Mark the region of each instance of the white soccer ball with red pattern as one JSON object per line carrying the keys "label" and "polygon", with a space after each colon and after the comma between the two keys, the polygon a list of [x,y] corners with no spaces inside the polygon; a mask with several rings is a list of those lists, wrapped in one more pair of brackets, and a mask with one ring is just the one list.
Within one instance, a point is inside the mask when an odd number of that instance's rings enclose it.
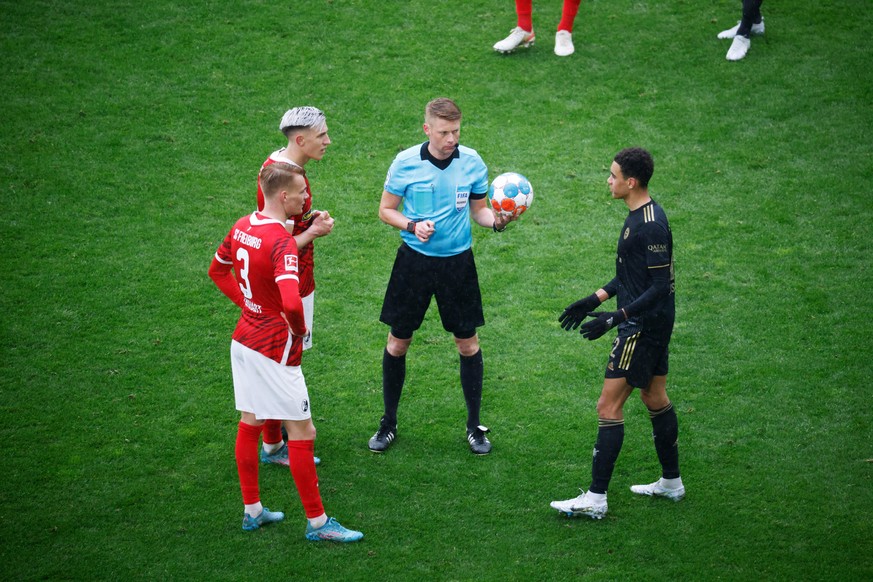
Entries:
{"label": "white soccer ball with red pattern", "polygon": [[508,172],[499,175],[492,181],[488,194],[490,203],[495,212],[507,216],[519,216],[531,206],[534,196],[532,185],[527,178],[520,174],[513,172]]}

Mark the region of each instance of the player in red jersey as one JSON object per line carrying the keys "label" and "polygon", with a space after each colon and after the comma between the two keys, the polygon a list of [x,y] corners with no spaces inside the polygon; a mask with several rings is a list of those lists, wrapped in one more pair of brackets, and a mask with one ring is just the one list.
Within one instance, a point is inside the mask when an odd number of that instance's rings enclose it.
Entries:
{"label": "player in red jersey", "polygon": [[319,490],[313,453],[316,431],[311,417],[309,396],[300,365],[303,338],[307,333],[299,287],[299,259],[297,242],[284,226],[288,217],[300,214],[309,195],[303,169],[284,163],[275,163],[261,170],[259,178],[264,194],[263,209],[237,221],[217,250],[209,270],[209,275],[222,292],[243,310],[232,337],[231,358],[236,409],[241,412],[235,448],[235,454],[244,506],[243,530],[250,531],[269,523],[284,520],[284,513],[271,511],[261,504],[258,477],[258,443],[265,419],[280,419],[288,435],[289,466],[308,520],[305,536],[308,540],[355,541],[363,537],[362,533],[347,529],[325,514]]}
{"label": "player in red jersey", "polygon": [[[331,144],[324,113],[315,107],[304,106],[290,109],[282,116],[279,128],[289,141],[286,146],[272,153],[263,164],[262,168],[277,162],[288,163],[302,169],[310,160],[321,160],[327,148]],[[294,237],[299,250],[299,286],[308,333],[303,339],[303,351],[312,347],[311,331],[313,324],[315,285],[313,269],[313,240],[331,233],[334,221],[327,211],[312,210],[312,195],[309,180],[305,179],[308,196],[302,212],[287,219],[287,227]],[[263,432],[263,445],[260,456],[262,462],[288,465],[288,451],[283,439],[280,422],[268,419]],[[263,209],[264,196],[259,178],[258,185],[258,208]],[[316,456],[316,465],[321,461]]]}

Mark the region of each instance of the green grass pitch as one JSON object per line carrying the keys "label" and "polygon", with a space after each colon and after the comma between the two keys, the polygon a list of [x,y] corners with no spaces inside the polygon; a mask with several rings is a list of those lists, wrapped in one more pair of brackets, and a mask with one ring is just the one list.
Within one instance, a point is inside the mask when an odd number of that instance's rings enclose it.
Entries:
{"label": "green grass pitch", "polygon": [[[505,57],[490,48],[516,24],[512,0],[441,2],[391,0],[68,2],[0,0],[0,233],[3,280],[0,286],[0,448],[0,574],[4,580],[827,580],[873,579],[873,416],[870,403],[873,265],[873,86],[870,5],[862,0],[764,2],[767,32],[739,64],[724,60],[729,43],[715,36],[740,18],[740,0],[584,0],[574,28],[576,55],[559,59],[552,51],[561,2],[535,1],[536,46]],[[277,122],[288,107],[309,104],[326,111],[333,143],[323,161],[308,166],[317,205],[337,217],[334,234],[317,242],[315,348],[303,358],[317,425],[320,485],[328,513],[367,537],[347,547],[305,542],[303,512],[287,470],[268,466],[260,471],[263,502],[288,514],[286,521],[248,535],[240,530],[241,502],[232,451],[236,427],[227,344],[238,313],[205,276],[216,246],[237,217],[253,210],[257,167],[282,141]],[[399,235],[376,218],[385,172],[397,151],[420,142],[423,105],[436,96],[453,97],[463,110],[462,143],[480,151],[493,177],[506,170],[524,173],[537,191],[532,209],[500,236],[477,227],[473,238],[488,322],[480,331],[486,369],[482,419],[492,428],[493,454],[479,459],[467,450],[456,351],[432,310],[411,347],[397,442],[385,456],[372,455],[365,446],[381,414],[381,356],[387,330],[377,319]],[[636,396],[626,406],[626,439],[609,492],[610,512],[602,522],[563,519],[547,505],[588,486],[599,390],[610,340],[589,343],[559,328],[560,309],[611,278],[616,236],[627,211],[607,195],[607,169],[617,149],[646,146],[657,160],[650,191],[668,212],[675,237],[678,316],[671,349],[670,394],[679,413],[682,470],[689,496],[679,504],[634,497],[627,487],[659,476],[646,412]]]}

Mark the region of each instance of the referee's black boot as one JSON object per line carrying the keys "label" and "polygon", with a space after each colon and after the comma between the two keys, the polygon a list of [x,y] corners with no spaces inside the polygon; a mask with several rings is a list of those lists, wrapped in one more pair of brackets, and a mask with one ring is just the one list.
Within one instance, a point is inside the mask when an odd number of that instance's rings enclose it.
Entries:
{"label": "referee's black boot", "polygon": [[472,452],[477,455],[485,455],[490,453],[492,446],[489,440],[485,435],[490,432],[487,427],[480,425],[472,429],[467,429],[467,438]]}
{"label": "referee's black boot", "polygon": [[383,415],[380,421],[380,426],[377,432],[369,439],[368,446],[372,452],[380,453],[386,451],[397,436],[397,430],[396,425],[389,424]]}

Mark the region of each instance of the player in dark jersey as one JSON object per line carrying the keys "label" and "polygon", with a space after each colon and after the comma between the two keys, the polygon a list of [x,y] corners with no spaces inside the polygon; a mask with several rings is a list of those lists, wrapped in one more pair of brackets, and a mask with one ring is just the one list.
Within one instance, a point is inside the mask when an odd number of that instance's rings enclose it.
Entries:
{"label": "player in dark jersey", "polygon": [[[642,148],[628,148],[619,152],[612,162],[608,184],[613,198],[623,200],[630,210],[618,239],[615,277],[595,293],[568,306],[559,318],[563,328],[569,331],[581,326],[580,333],[589,340],[597,339],[617,325],[618,333],[609,356],[603,387],[597,406],[599,430],[593,453],[592,481],[588,491],[572,499],[551,502],[551,507],[569,516],[586,516],[600,520],[607,512],[607,490],[624,438],[623,405],[634,389],[638,389],[651,418],[655,448],[662,467],[662,477],[654,483],[630,487],[634,493],[680,501],[686,493],[679,472],[678,449],[678,424],[675,411],[667,395],[668,349],[675,317],[673,251],[672,235],[665,212],[649,195],[647,186],[655,168],[651,154]],[[605,312],[594,311],[600,304],[613,296],[617,296],[617,311]],[[594,318],[582,325],[586,317]]]}

